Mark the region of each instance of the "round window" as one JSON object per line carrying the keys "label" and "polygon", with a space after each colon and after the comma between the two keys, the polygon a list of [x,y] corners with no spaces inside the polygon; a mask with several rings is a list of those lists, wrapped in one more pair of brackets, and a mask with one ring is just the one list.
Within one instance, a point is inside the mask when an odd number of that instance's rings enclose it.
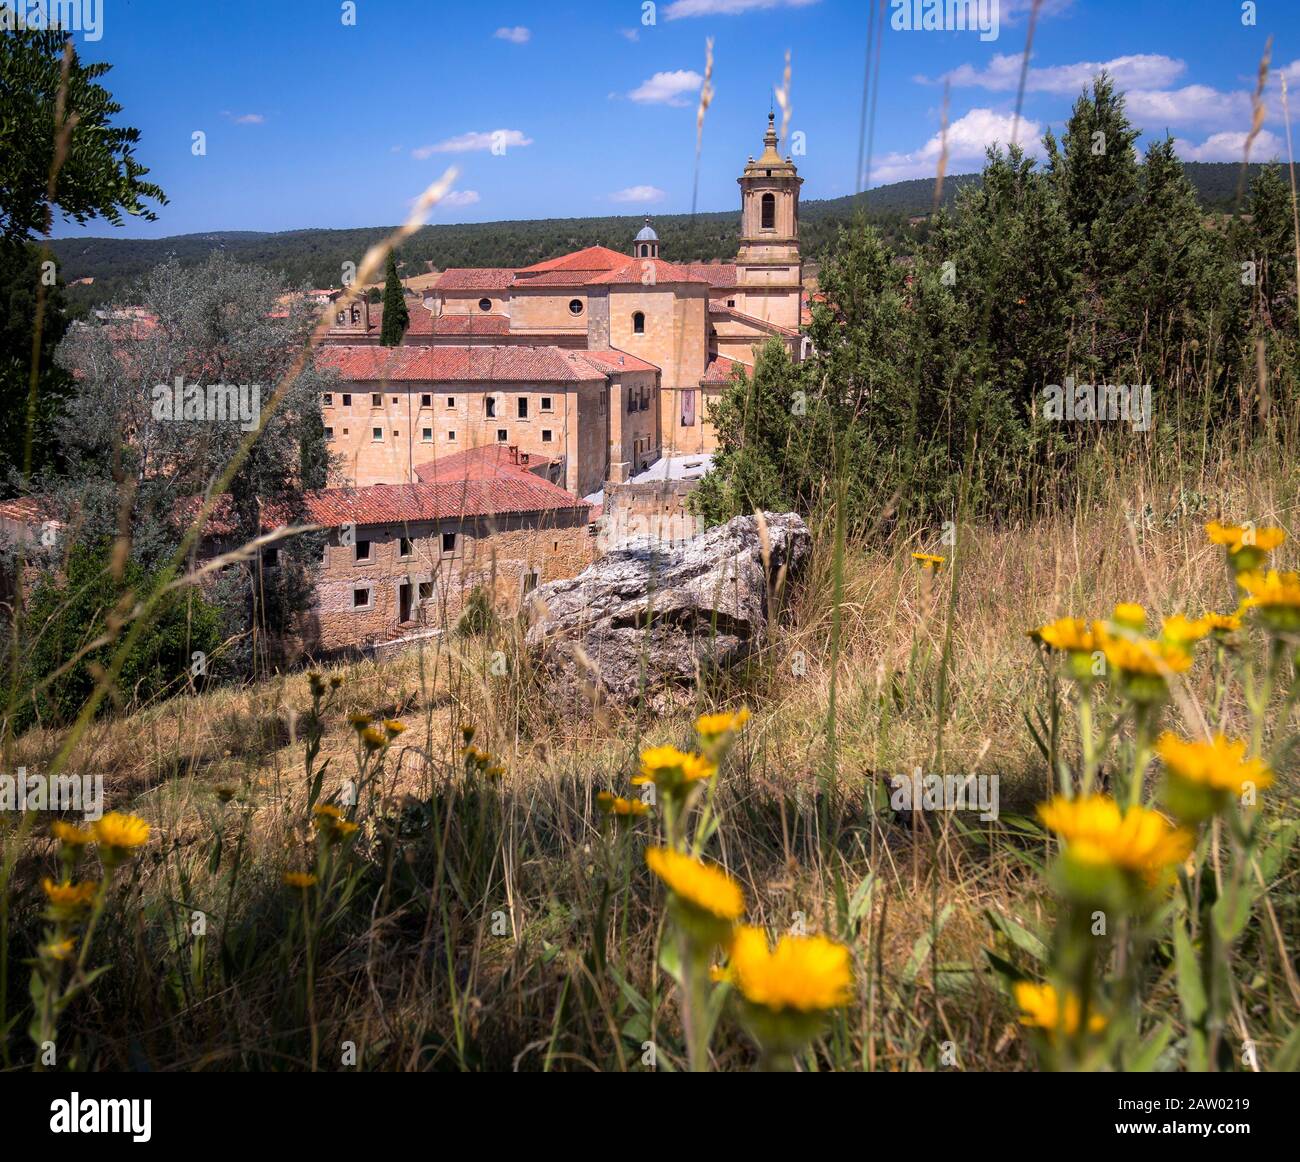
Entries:
{"label": "round window", "polygon": [[569,309],[572,315],[580,315],[583,310],[583,304],[581,300],[575,298],[569,302]]}
{"label": "round window", "polygon": [[481,311],[486,312],[490,311],[492,304],[490,299],[485,297],[479,300],[478,305]]}

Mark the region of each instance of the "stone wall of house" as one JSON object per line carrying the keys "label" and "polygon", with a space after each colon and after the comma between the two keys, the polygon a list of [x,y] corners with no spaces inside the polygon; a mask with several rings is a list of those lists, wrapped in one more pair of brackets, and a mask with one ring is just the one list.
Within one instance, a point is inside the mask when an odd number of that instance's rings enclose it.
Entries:
{"label": "stone wall of house", "polygon": [[[316,598],[307,620],[309,649],[314,653],[372,649],[390,643],[455,628],[471,592],[480,585],[492,593],[495,612],[504,617],[517,612],[525,592],[537,584],[578,574],[595,558],[595,541],[583,511],[379,525],[359,525],[351,542],[337,530],[330,538],[316,584]],[[403,618],[402,586],[409,586],[407,616]],[[359,543],[366,551],[364,559],[357,560]],[[364,595],[364,604],[358,604],[357,591]]]}
{"label": "stone wall of house", "polygon": [[605,553],[635,537],[648,536],[667,543],[679,544],[691,539],[702,530],[701,522],[686,510],[687,498],[696,485],[696,481],[662,480],[642,483],[611,483],[606,486],[603,512],[597,523],[596,548],[598,553]]}

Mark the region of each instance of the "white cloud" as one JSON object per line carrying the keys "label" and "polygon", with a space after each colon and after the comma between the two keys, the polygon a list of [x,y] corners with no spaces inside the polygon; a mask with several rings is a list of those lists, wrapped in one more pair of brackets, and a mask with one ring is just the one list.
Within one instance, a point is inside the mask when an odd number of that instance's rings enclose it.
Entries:
{"label": "white cloud", "polygon": [[643,204],[662,200],[666,195],[664,191],[651,185],[638,185],[619,190],[609,195],[609,200],[622,203],[639,203]]}
{"label": "white cloud", "polygon": [[223,111],[222,115],[236,124],[246,124],[250,125],[263,124],[266,120],[265,115],[258,113],[234,114],[229,111]]}
{"label": "white cloud", "polygon": [[531,32],[527,27],[516,26],[498,28],[494,34],[494,38],[505,40],[515,44],[525,44],[531,39]]}
{"label": "white cloud", "polygon": [[436,153],[459,153],[527,146],[532,144],[533,140],[517,129],[499,129],[485,132],[469,132],[435,144],[423,146],[412,150],[412,157],[419,159],[425,159]]}
{"label": "white cloud", "polygon": [[478,204],[481,200],[480,195],[476,190],[454,190],[445,195],[438,203],[438,207],[463,207]]}
{"label": "white cloud", "polygon": [[639,41],[639,30],[632,28],[620,29],[620,34],[629,41],[634,43]]}
{"label": "white cloud", "polygon": [[[1026,91],[1062,94],[1076,94],[1090,85],[1093,79],[1104,70],[1108,72],[1119,89],[1165,87],[1175,80],[1187,69],[1184,61],[1157,54],[1135,54],[1117,57],[1104,62],[1084,61],[1067,64],[1030,68],[1026,76]],[[1019,87],[1022,58],[1020,54],[995,54],[983,69],[965,63],[944,76],[954,87],[979,87],[994,91],[1013,92]]]}
{"label": "white cloud", "polygon": [[690,104],[684,98],[684,94],[698,92],[703,82],[702,75],[692,70],[665,71],[657,73],[628,94],[629,99],[642,103],[658,103],[679,106]]}
{"label": "white cloud", "polygon": [[[1001,113],[985,108],[975,108],[950,124],[947,136],[947,173],[966,172],[970,162],[982,163],[986,148],[996,143],[1004,147],[1011,142],[1014,125],[1014,115]],[[889,153],[874,164],[870,179],[873,184],[887,183],[909,179],[934,176],[943,146],[943,134],[937,133],[916,151]],[[1030,156],[1038,156],[1042,128],[1039,123],[1022,117],[1018,126],[1017,141]]]}
{"label": "white cloud", "polygon": [[807,7],[820,1],[818,0],[674,0],[666,9],[664,15],[669,20],[692,17],[719,15],[734,15],[756,10],[763,10],[784,7]]}
{"label": "white cloud", "polygon": [[[1175,148],[1181,160],[1210,162],[1219,161],[1238,162],[1243,161],[1246,131],[1225,131],[1213,134],[1198,146],[1181,138],[1175,141]],[[1254,162],[1261,162],[1285,155],[1284,143],[1278,136],[1267,130],[1262,130],[1252,144],[1250,159]]]}
{"label": "white cloud", "polygon": [[1133,123],[1148,132],[1157,133],[1169,126],[1216,126],[1249,125],[1251,118],[1251,95],[1243,91],[1224,92],[1205,85],[1193,84],[1175,90],[1155,91],[1134,90],[1126,93],[1126,110]]}

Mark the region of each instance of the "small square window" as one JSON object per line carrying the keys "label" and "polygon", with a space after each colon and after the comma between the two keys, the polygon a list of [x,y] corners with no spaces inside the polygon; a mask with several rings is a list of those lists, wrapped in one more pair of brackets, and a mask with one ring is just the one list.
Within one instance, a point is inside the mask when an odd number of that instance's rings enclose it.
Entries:
{"label": "small square window", "polygon": [[380,393],[371,393],[371,404],[372,408],[382,408],[382,397]]}
{"label": "small square window", "polygon": [[333,407],[333,393],[327,392],[323,394],[323,403],[325,407]]}
{"label": "small square window", "polygon": [[413,553],[413,541],[407,537],[403,536],[399,538],[399,557],[410,557]]}
{"label": "small square window", "polygon": [[352,396],[348,393],[344,393],[342,396],[342,406],[347,407],[351,407],[352,401]]}
{"label": "small square window", "polygon": [[497,441],[503,443],[508,441],[508,429],[497,429]]}
{"label": "small square window", "polygon": [[527,397],[520,397],[517,401],[517,414],[519,419],[527,419],[529,414],[529,402]]}
{"label": "small square window", "polygon": [[553,433],[551,429],[542,429],[541,434],[541,438],[542,442],[552,442],[553,437]]}
{"label": "small square window", "polygon": [[525,597],[536,589],[540,580],[540,575],[539,570],[527,570],[522,576],[522,595]]}
{"label": "small square window", "polygon": [[418,597],[421,602],[432,601],[434,594],[433,581],[423,581],[418,583]]}
{"label": "small square window", "polygon": [[431,394],[422,394],[420,398],[420,406],[423,408],[427,408],[432,406],[432,398]]}
{"label": "small square window", "polygon": [[357,562],[369,562],[372,558],[372,549],[371,540],[356,540],[354,557]]}
{"label": "small square window", "polygon": [[422,442],[432,442],[433,438],[433,429],[427,427],[422,429]]}
{"label": "small square window", "polygon": [[449,409],[454,409],[456,405],[456,400],[454,396],[448,396],[446,402],[446,407]]}
{"label": "small square window", "polygon": [[327,439],[332,439],[334,435],[334,431],[332,427],[326,426],[324,429],[325,434]]}
{"label": "small square window", "polygon": [[378,442],[382,442],[383,438],[382,431],[383,431],[381,427],[372,427],[372,441]]}
{"label": "small square window", "polygon": [[370,608],[372,603],[372,588],[369,586],[358,586],[353,588],[353,608],[358,610]]}
{"label": "small square window", "polygon": [[540,399],[540,410],[544,412],[549,412],[553,410],[553,397],[547,396],[542,396]]}
{"label": "small square window", "polygon": [[441,534],[441,545],[443,554],[454,554],[457,546],[457,534],[454,532],[445,532]]}
{"label": "small square window", "polygon": [[350,429],[344,427],[343,431],[343,435],[346,436],[350,434]]}
{"label": "small square window", "polygon": [[448,442],[457,442],[457,434],[455,430],[448,430],[446,438]]}

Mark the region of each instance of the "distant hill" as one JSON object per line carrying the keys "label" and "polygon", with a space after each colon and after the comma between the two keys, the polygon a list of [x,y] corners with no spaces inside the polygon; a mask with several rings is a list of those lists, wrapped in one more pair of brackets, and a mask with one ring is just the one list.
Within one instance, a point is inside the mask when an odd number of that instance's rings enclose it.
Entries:
{"label": "distant hill", "polygon": [[[148,270],[174,255],[183,263],[201,263],[213,249],[284,274],[286,285],[337,286],[344,261],[359,262],[368,247],[390,232],[391,226],[353,229],[307,229],[276,233],[225,231],[180,235],[161,239],[81,238],[56,240],[51,244],[65,282],[93,277],[93,284],[72,287],[68,296],[74,307],[88,308],[124,295]],[[643,220],[635,215],[426,226],[400,248],[404,276],[452,266],[523,266],[596,243],[624,251]],[[857,205],[893,244],[906,249],[912,236],[907,220],[929,214],[933,208],[934,180],[926,178],[895,183],[838,199],[804,201],[801,206],[801,232],[805,256],[816,259],[840,227],[853,219]],[[654,216],[663,256],[676,261],[731,259],[736,255],[739,211]],[[1241,170],[1236,163],[1185,163],[1185,168],[1207,210],[1232,211]],[[979,174],[948,176],[942,195],[947,204],[961,188],[979,183]]]}

